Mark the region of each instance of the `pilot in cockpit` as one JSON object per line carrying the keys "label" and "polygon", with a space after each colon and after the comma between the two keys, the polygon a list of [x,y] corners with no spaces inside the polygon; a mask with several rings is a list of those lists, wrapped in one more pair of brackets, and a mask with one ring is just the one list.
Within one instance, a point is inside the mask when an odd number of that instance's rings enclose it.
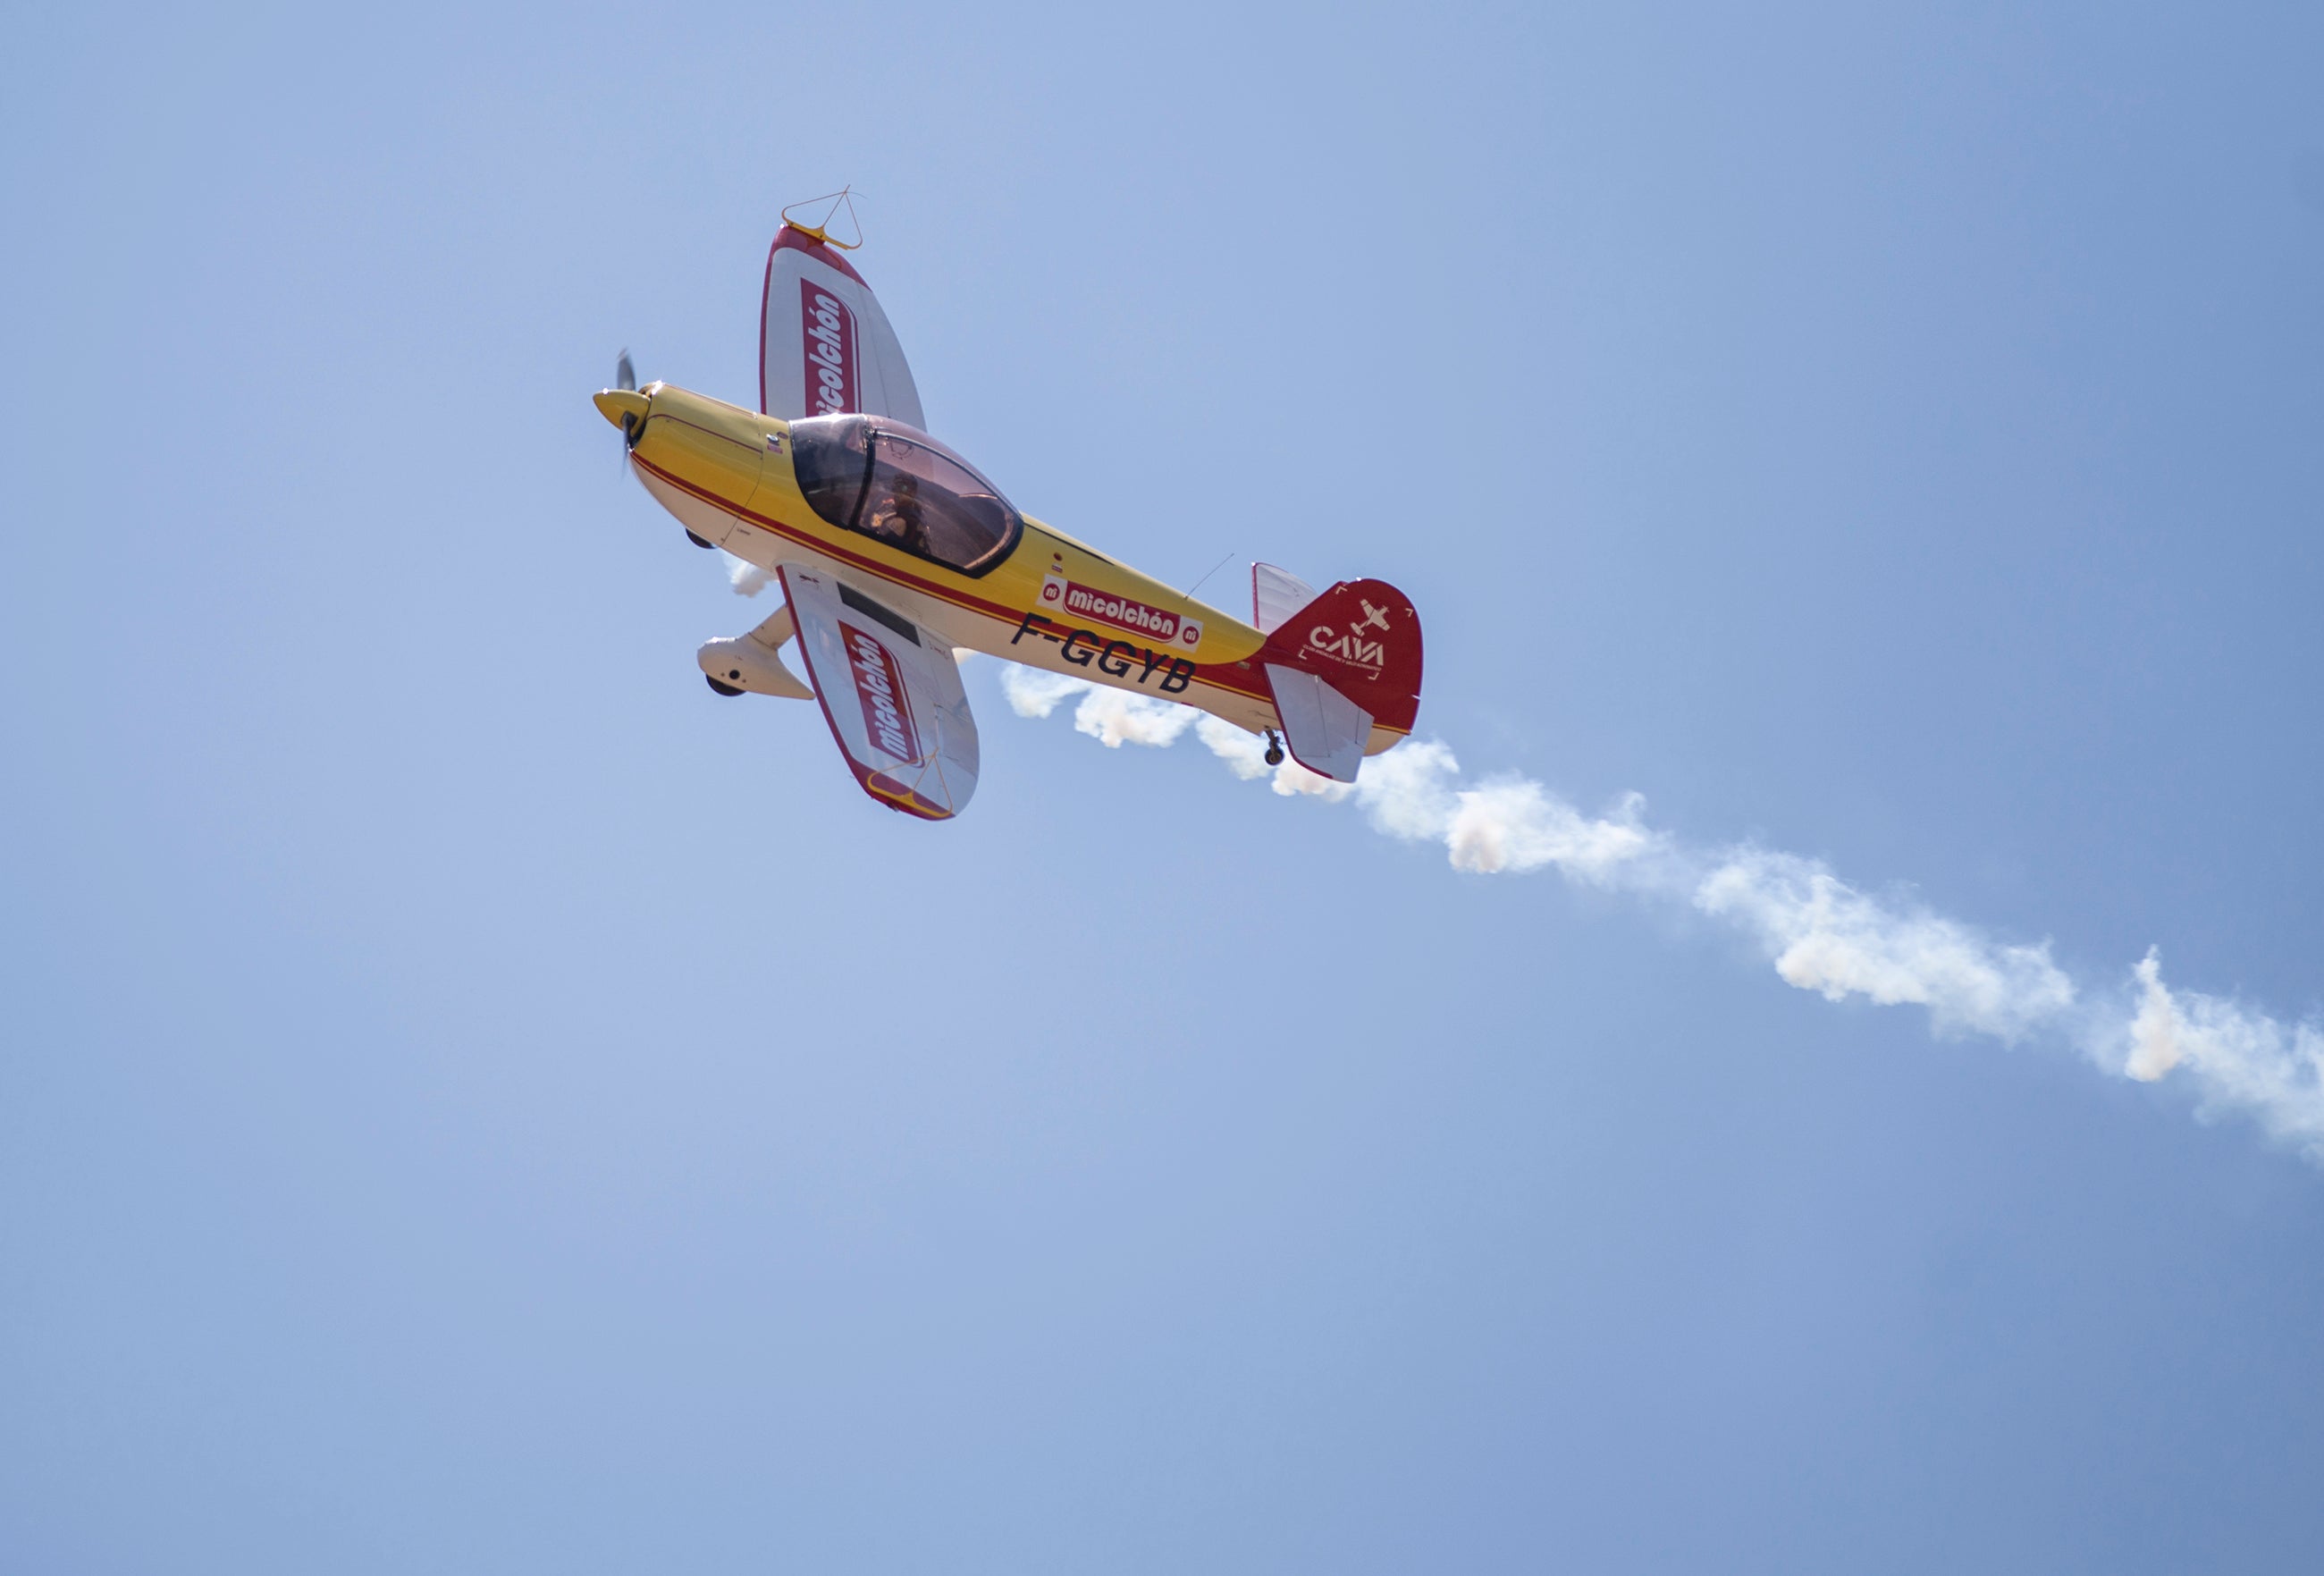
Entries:
{"label": "pilot in cockpit", "polygon": [[876,539],[909,551],[925,554],[927,548],[927,530],[918,493],[918,478],[908,471],[890,472],[890,486],[866,511],[866,530]]}

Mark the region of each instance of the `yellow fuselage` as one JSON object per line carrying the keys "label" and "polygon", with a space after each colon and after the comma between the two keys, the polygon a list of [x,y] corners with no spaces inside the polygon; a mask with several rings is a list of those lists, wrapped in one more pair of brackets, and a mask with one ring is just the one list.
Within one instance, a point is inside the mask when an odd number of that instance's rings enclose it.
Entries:
{"label": "yellow fuselage", "polygon": [[[694,535],[764,569],[796,562],[843,578],[877,580],[884,600],[951,644],[1110,687],[1191,705],[1255,732],[1277,722],[1265,678],[1251,659],[1265,641],[1259,631],[1028,518],[1013,551],[987,572],[973,576],[822,519],[798,487],[787,422],[660,382],[639,392],[609,391],[595,397],[607,419],[635,433],[632,456],[643,485]],[[1397,734],[1372,740],[1370,753],[1393,742]]]}

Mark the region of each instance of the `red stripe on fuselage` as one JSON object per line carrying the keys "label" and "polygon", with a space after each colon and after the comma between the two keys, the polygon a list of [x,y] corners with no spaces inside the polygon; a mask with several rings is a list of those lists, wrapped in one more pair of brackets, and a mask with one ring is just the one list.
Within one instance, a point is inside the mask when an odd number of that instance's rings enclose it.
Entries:
{"label": "red stripe on fuselage", "polygon": [[[1014,627],[1026,613],[888,566],[819,535],[806,531],[770,516],[761,515],[704,490],[632,454],[632,462],[678,490],[721,511],[784,538],[947,604]],[[1272,705],[1272,697],[1260,675],[1241,675],[1236,665],[1225,663],[1206,665],[1197,661],[1192,680]]]}

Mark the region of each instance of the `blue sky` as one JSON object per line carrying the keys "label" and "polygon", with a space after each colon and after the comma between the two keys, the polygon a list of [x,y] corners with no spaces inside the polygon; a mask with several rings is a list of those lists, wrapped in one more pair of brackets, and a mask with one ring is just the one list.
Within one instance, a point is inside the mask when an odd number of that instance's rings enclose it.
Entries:
{"label": "blue sky", "polygon": [[1452,866],[1444,848],[1235,778],[1198,744],[1114,750],[1010,710],[993,664],[971,664],[985,771],[964,819],[926,827],[863,798],[809,708],[709,696],[691,652],[761,616],[630,482],[588,398],[628,345],[643,375],[747,400],[763,251],[785,201],[857,183],[871,277],[910,354],[932,424],[1033,513],[1181,584],[1228,554],[1403,586],[1426,622],[1423,734],[1597,817],[1620,803],[1707,860],[1749,847],[1821,862],[1890,916],[1949,916],[1978,945],[2034,947],[2119,1024],[2152,945],[2173,990],[2292,1027],[2324,1005],[2317,709],[2324,398],[2324,26],[2300,7],[1068,11],[28,12],[4,67],[13,552],[1,583],[0,1563],[42,1571],[2308,1570],[2323,1531],[2324,1171],[2179,1071],[2137,1083],[2055,1023],[2009,1044],[1785,983],[1762,935],[1662,892]]}

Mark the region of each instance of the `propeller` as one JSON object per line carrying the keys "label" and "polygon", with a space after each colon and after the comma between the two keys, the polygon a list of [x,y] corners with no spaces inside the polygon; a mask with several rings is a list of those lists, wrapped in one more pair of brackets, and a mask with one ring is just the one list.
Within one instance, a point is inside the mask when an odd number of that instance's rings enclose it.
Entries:
{"label": "propeller", "polygon": [[[625,474],[632,470],[631,452],[634,447],[641,435],[641,424],[632,414],[625,412],[622,417],[621,427],[624,440],[621,461],[622,468]],[[625,346],[618,355],[614,387],[618,390],[633,393],[637,388],[635,373],[630,352]]]}

